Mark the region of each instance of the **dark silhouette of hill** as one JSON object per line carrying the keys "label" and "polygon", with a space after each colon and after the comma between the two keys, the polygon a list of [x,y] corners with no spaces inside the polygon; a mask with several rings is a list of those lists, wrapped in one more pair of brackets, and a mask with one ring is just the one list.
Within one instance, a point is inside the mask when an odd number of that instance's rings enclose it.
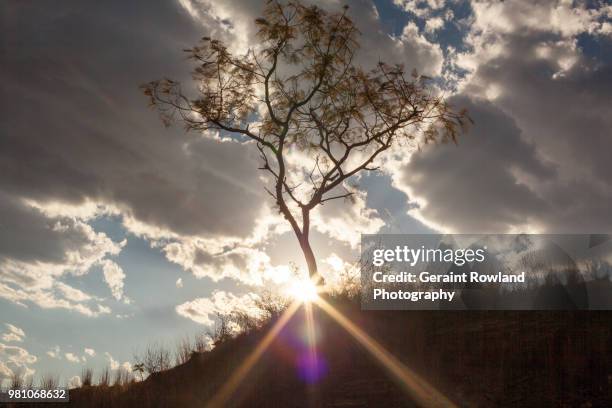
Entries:
{"label": "dark silhouette of hill", "polygon": [[[610,406],[612,399],[612,313],[600,311],[538,312],[492,311],[362,311],[358,302],[339,298],[328,300],[338,310],[380,343],[404,364],[421,376],[459,406],[487,407],[578,406]],[[409,407],[416,405],[388,372],[340,326],[320,309],[314,306],[319,355],[325,375],[310,384],[298,375],[300,346],[296,340],[305,315],[300,309],[280,333],[224,406],[259,407]],[[90,386],[70,391],[70,407],[204,407],[266,334],[274,321],[265,326],[224,342],[210,352],[194,353],[187,362],[172,369],[151,375],[144,381],[121,386]]]}

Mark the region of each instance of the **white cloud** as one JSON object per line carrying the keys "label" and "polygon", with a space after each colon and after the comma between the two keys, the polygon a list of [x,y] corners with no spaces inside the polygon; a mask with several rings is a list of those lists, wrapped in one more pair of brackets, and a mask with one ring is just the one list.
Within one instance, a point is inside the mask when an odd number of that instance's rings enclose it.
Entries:
{"label": "white cloud", "polygon": [[348,243],[354,248],[358,247],[360,240],[360,234],[370,234],[375,233],[384,225],[384,221],[380,218],[377,211],[366,207],[366,193],[361,191],[355,191],[351,201],[347,200],[334,200],[326,202],[315,211],[312,216],[312,225],[319,231],[328,235],[337,240]]}
{"label": "white cloud", "polygon": [[425,31],[429,33],[434,33],[440,29],[444,26],[444,21],[441,17],[437,17],[426,20]]}
{"label": "white cloud", "polygon": [[[54,290],[57,286],[53,283],[50,289],[45,288],[39,289],[32,289],[28,288],[22,289],[16,289],[6,284],[0,283],[0,296],[12,301],[21,306],[27,307],[26,302],[32,302],[42,308],[58,308],[70,310],[92,317],[110,313],[110,308],[100,304],[87,304],[74,302],[57,294]],[[60,286],[60,292],[67,287]]]}
{"label": "white cloud", "polygon": [[8,330],[7,332],[2,334],[2,340],[6,342],[23,342],[25,335],[24,331],[20,328],[14,325],[7,323],[5,324]]}
{"label": "white cloud", "polygon": [[106,259],[102,261],[102,267],[105,281],[111,290],[112,294],[115,299],[120,300],[124,297],[123,293],[125,274],[120,266],[116,263],[110,260]]}
{"label": "white cloud", "polygon": [[124,244],[114,242],[105,234],[97,232],[89,225],[71,216],[64,215],[58,216],[47,214],[42,206],[35,206],[31,200],[27,202],[5,194],[0,188],[0,214],[3,220],[3,227],[0,231],[0,297],[26,307],[31,302],[43,308],[63,308],[72,310],[91,316],[106,312],[105,306],[93,304],[97,300],[85,293],[60,281],[63,276],[68,274],[79,276],[87,273],[91,266],[97,263],[107,255],[114,255],[120,252]]}
{"label": "white cloud", "polygon": [[65,356],[66,360],[72,363],[80,363],[81,361],[81,359],[76,355],[74,353],[68,352],[69,353],[65,353]]}
{"label": "white cloud", "polygon": [[33,364],[37,362],[37,357],[31,354],[25,349],[21,347],[8,345],[0,343],[0,382],[3,377],[8,377],[17,370],[23,372],[24,377],[30,376],[34,374],[35,370],[30,367]]}
{"label": "white cloud", "polygon": [[57,344],[56,346],[46,352],[47,355],[52,358],[57,359],[61,358],[60,353],[60,348]]}
{"label": "white cloud", "polygon": [[120,365],[118,361],[114,359],[110,353],[109,352],[105,352],[105,356],[106,356],[109,362],[110,368],[111,370],[115,370],[119,368]]}
{"label": "white cloud", "polygon": [[266,281],[279,281],[286,278],[282,267],[272,265],[269,256],[264,252],[258,249],[242,246],[220,246],[218,240],[190,239],[171,243],[163,248],[167,259],[182,266],[186,270],[190,270],[197,278],[208,277],[216,281],[225,278],[231,278],[250,285],[262,286]]}
{"label": "white cloud", "polygon": [[95,350],[91,348],[85,348],[84,350],[85,354],[89,355],[90,357],[94,357],[96,354]]}
{"label": "white cloud", "polygon": [[182,278],[178,278],[175,284],[177,288],[182,288],[183,286],[183,282]]}
{"label": "white cloud", "polygon": [[597,7],[587,8],[585,3],[581,2],[557,1],[544,1],[536,3],[530,2],[495,2],[475,1],[471,3],[475,14],[474,30],[497,32],[501,34],[515,33],[525,30],[536,32],[549,32],[564,37],[572,37],[584,32],[593,33],[599,33],[605,25],[605,17],[611,7]]}
{"label": "white cloud", "polygon": [[[356,0],[350,3],[349,15],[361,32],[360,40],[361,46],[355,55],[355,61],[364,66],[371,66],[373,61],[381,61],[404,63],[408,69],[416,68],[420,72],[433,76],[441,70],[442,56],[439,46],[428,41],[417,32],[413,32],[412,26],[407,26],[402,35],[396,38],[388,35],[373,2],[366,0]],[[243,52],[249,47],[257,47],[257,38],[253,20],[261,15],[265,2],[256,0],[242,0],[231,2],[220,2],[208,0],[180,0],[181,6],[210,33],[210,37],[223,39],[234,52]],[[331,1],[321,0],[311,2],[331,12],[341,11],[341,4]],[[438,9],[443,6],[437,4],[424,4],[429,8]],[[224,21],[231,21],[231,25],[226,25]]]}
{"label": "white cloud", "polygon": [[322,263],[328,267],[321,268],[321,274],[325,280],[325,284],[331,289],[343,289],[341,285],[345,284],[350,280],[358,282],[360,278],[360,272],[359,265],[355,263],[347,262],[335,253],[331,253],[327,258],[323,259]]}
{"label": "white cloud", "polygon": [[68,380],[68,388],[70,389],[77,388],[81,387],[82,383],[80,376],[77,375],[72,377]]}
{"label": "white cloud", "polygon": [[92,296],[89,295],[80,290],[61,282],[55,282],[54,285],[55,287],[67,300],[75,302],[85,302],[91,300]]}
{"label": "white cloud", "polygon": [[255,293],[247,293],[239,296],[223,291],[216,290],[209,298],[198,298],[188,302],[176,306],[176,312],[180,315],[206,326],[212,326],[214,323],[214,318],[217,313],[225,315],[235,311],[244,312],[252,316],[257,317],[261,315],[261,311],[256,305],[256,301],[260,298]]}
{"label": "white cloud", "polygon": [[426,18],[430,16],[432,12],[442,7],[441,2],[430,0],[431,1],[421,0],[393,0],[393,3],[405,11],[413,14],[421,18]]}
{"label": "white cloud", "polygon": [[132,368],[130,362],[126,361],[122,363],[121,363],[113,358],[113,357],[109,352],[105,352],[104,354],[108,360],[110,369],[113,370],[122,369],[131,372]]}
{"label": "white cloud", "polygon": [[13,373],[12,371],[4,362],[0,361],[0,382],[6,378],[10,378]]}

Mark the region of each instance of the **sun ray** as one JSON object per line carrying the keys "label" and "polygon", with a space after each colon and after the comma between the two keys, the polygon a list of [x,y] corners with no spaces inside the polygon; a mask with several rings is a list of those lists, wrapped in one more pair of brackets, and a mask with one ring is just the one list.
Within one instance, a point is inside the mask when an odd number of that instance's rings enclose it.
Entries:
{"label": "sun ray", "polygon": [[456,405],[432,386],[403,364],[382,346],[327,302],[323,299],[320,296],[315,303],[331,317],[351,335],[384,366],[399,382],[402,386],[416,401],[420,406],[437,407],[456,407]]}
{"label": "sun ray", "polygon": [[306,325],[307,337],[307,341],[310,369],[311,369],[316,371],[316,367],[318,360],[317,352],[316,347],[316,337],[312,304],[310,303],[305,303],[304,306]]}
{"label": "sun ray", "polygon": [[274,339],[295,313],[300,306],[300,302],[293,302],[283,313],[278,320],[257,346],[239,367],[234,371],[230,377],[224,384],[215,396],[205,405],[210,408],[223,407],[228,400],[250,371],[270,345]]}
{"label": "sun ray", "polygon": [[288,295],[297,301],[302,303],[307,304],[316,300],[318,296],[320,289],[315,283],[314,281],[309,278],[295,280],[292,285],[288,289]]}

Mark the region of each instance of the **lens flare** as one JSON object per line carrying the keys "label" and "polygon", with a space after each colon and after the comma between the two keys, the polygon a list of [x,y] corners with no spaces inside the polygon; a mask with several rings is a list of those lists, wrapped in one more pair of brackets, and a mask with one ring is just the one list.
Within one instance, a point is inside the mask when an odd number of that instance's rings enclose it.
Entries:
{"label": "lens flare", "polygon": [[206,405],[209,408],[223,407],[231,397],[241,383],[280,332],[283,327],[288,323],[299,307],[299,303],[294,302],[286,309],[278,320],[262,340],[240,366],[232,374],[228,380],[226,381],[218,392]]}
{"label": "lens flare", "polygon": [[454,403],[402,363],[381,345],[337,310],[320,297],[316,304],[350,334],[359,343],[378,360],[379,363],[391,373],[408,394],[412,396],[419,406],[444,407],[457,407]]}
{"label": "lens flare", "polygon": [[320,381],[328,373],[328,365],[326,360],[319,354],[314,354],[309,351],[307,351],[298,355],[296,365],[297,363],[298,375],[306,384],[314,384]]}
{"label": "lens flare", "polygon": [[323,378],[327,373],[329,369],[327,362],[319,353],[316,347],[316,337],[313,309],[314,304],[325,312],[338,324],[342,327],[359,343],[378,360],[381,365],[401,384],[406,392],[411,395],[415,402],[421,406],[456,407],[454,403],[401,362],[381,345],[322,298],[319,294],[319,289],[313,281],[309,280],[296,282],[291,293],[296,300],[286,310],[262,340],[240,366],[232,374],[206,406],[211,407],[218,407],[225,406],[250,371],[302,304],[305,312],[304,320],[306,327],[306,349],[296,355],[298,374],[305,382],[312,386]]}
{"label": "lens flare", "polygon": [[316,301],[319,297],[319,289],[314,282],[310,279],[303,279],[295,281],[288,290],[288,294],[297,301],[304,303],[310,303]]}
{"label": "lens flare", "polygon": [[304,313],[306,328],[306,337],[307,351],[298,356],[298,370],[301,378],[306,382],[310,384],[315,383],[327,374],[327,365],[325,360],[320,355],[316,346],[316,335],[313,309],[313,305],[310,303],[304,303]]}

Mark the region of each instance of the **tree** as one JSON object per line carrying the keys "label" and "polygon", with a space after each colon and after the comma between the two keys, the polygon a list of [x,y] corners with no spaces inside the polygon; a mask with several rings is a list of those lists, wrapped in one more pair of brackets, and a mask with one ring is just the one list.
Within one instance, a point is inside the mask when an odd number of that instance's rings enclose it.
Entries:
{"label": "tree", "polygon": [[[166,126],[178,119],[189,130],[227,133],[255,144],[259,150],[263,170],[270,175],[271,187],[265,189],[273,198],[279,211],[288,221],[299,242],[311,277],[318,276],[317,263],[310,242],[311,212],[318,206],[332,200],[354,198],[355,190],[348,182],[362,171],[375,171],[375,160],[394,145],[413,146],[419,143],[456,141],[458,130],[465,125],[465,111],[456,112],[436,93],[430,79],[413,72],[407,76],[402,66],[380,62],[371,70],[362,69],[354,60],[359,32],[347,14],[348,5],[339,13],[329,13],[315,6],[306,6],[294,0],[285,4],[269,0],[262,17],[255,20],[258,29],[259,45],[242,55],[234,56],[221,41],[204,37],[198,45],[185,51],[196,66],[192,76],[199,90],[192,96],[186,95],[178,82],[168,79],[154,81],[142,86],[152,106],[157,107]],[[306,160],[290,160],[295,151],[299,151]]]}
{"label": "tree", "polygon": [[145,366],[143,362],[139,362],[135,364],[134,365],[132,371],[139,374],[140,380],[141,381],[143,381],[144,378]]}

